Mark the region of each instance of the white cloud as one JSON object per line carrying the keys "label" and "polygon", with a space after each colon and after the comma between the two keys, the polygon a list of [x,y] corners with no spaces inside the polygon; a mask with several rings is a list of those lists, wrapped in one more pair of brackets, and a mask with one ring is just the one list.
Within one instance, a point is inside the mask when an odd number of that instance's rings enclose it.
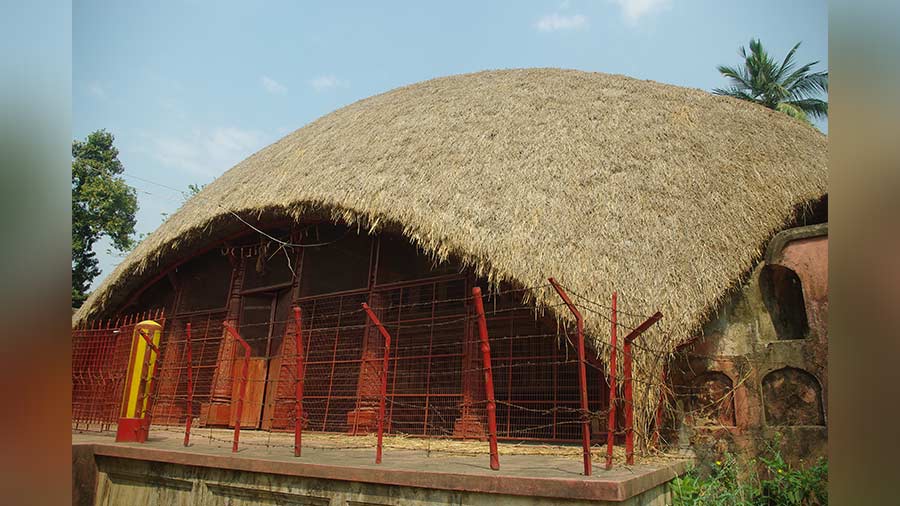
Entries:
{"label": "white cloud", "polygon": [[275,80],[267,76],[263,75],[260,79],[261,84],[265,91],[272,94],[285,94],[287,91],[287,87]]}
{"label": "white cloud", "polygon": [[87,88],[88,92],[97,98],[102,99],[107,99],[107,94],[105,88],[97,82],[95,81],[88,84]]}
{"label": "white cloud", "polygon": [[557,13],[553,13],[540,18],[535,25],[538,30],[546,32],[562,30],[578,30],[586,28],[588,20],[586,16],[579,14],[569,16],[561,15]]}
{"label": "white cloud", "polygon": [[648,14],[658,12],[670,6],[671,0],[610,0],[614,3],[619,6],[625,19],[630,23],[634,23],[640,18]]}
{"label": "white cloud", "polygon": [[147,152],[160,163],[165,166],[207,178],[216,177],[263,146],[268,140],[264,133],[254,130],[248,130],[232,127],[219,127],[208,130],[195,130],[190,135],[182,137],[167,135],[158,135],[146,134],[147,145],[142,151]]}
{"label": "white cloud", "polygon": [[311,80],[310,84],[316,92],[321,92],[336,88],[348,88],[350,84],[349,81],[340,79],[332,75],[321,75]]}

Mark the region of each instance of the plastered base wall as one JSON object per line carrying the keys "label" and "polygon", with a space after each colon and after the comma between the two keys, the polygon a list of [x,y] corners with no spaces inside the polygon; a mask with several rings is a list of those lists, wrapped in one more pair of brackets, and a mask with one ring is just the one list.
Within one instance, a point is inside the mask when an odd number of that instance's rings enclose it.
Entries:
{"label": "plastered base wall", "polygon": [[657,506],[672,504],[668,482],[622,502],[592,501],[506,495],[382,485],[364,483],[245,472],[97,456],[97,489],[94,504],[98,506],[130,505],[196,505],[201,506],[224,505],[234,506],[265,505],[355,506],[386,505],[406,505],[415,506],[437,504],[468,505],[592,505]]}

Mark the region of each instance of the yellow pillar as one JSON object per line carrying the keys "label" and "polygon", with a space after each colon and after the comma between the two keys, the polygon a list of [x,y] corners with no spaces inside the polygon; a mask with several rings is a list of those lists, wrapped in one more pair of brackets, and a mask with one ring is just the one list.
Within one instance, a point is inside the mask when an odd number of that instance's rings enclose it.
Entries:
{"label": "yellow pillar", "polygon": [[158,359],[162,326],[153,320],[146,320],[135,324],[133,334],[129,361],[120,412],[116,441],[145,442],[149,428],[150,395],[153,377]]}

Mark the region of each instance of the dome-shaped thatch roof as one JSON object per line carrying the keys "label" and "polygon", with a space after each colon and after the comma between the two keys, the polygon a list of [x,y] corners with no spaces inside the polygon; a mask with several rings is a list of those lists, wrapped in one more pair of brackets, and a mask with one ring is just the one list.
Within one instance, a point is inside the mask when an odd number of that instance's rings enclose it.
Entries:
{"label": "dome-shaped thatch roof", "polygon": [[[700,91],[612,75],[551,68],[483,72],[429,80],[356,102],[319,119],[249,157],[208,185],[136,248],[94,292],[75,318],[113,309],[134,288],[231,220],[230,211],[254,223],[261,214],[285,212],[295,217],[321,212],[372,230],[390,224],[439,258],[454,254],[494,280],[513,280],[526,286],[543,284],[549,275],[589,298],[605,301],[618,289],[624,310],[646,314],[662,311],[665,331],[673,341],[690,337],[727,291],[757,262],[770,236],[790,221],[798,207],[821,197],[826,191],[826,137],[811,127],[785,115],[752,104]],[[605,340],[609,323],[588,313],[585,322]],[[548,292],[546,302],[560,302]]]}

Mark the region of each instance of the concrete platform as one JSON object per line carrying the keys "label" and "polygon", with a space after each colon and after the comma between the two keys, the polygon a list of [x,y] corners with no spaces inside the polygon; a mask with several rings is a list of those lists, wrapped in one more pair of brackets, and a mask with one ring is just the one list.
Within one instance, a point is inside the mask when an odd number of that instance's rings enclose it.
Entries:
{"label": "concrete platform", "polygon": [[199,431],[193,435],[191,447],[183,447],[181,432],[153,430],[147,443],[116,443],[112,434],[73,434],[74,493],[78,504],[298,504],[335,505],[460,504],[619,504],[653,506],[671,503],[667,482],[687,470],[688,460],[664,459],[628,467],[619,464],[609,471],[604,470],[599,456],[595,456],[593,477],[583,477],[580,448],[562,447],[561,455],[514,454],[513,445],[500,445],[500,471],[491,471],[487,455],[386,447],[382,465],[374,464],[374,448],[351,448],[334,439],[305,434],[302,458],[292,456],[292,435],[243,431],[241,451],[231,454],[230,431]]}

